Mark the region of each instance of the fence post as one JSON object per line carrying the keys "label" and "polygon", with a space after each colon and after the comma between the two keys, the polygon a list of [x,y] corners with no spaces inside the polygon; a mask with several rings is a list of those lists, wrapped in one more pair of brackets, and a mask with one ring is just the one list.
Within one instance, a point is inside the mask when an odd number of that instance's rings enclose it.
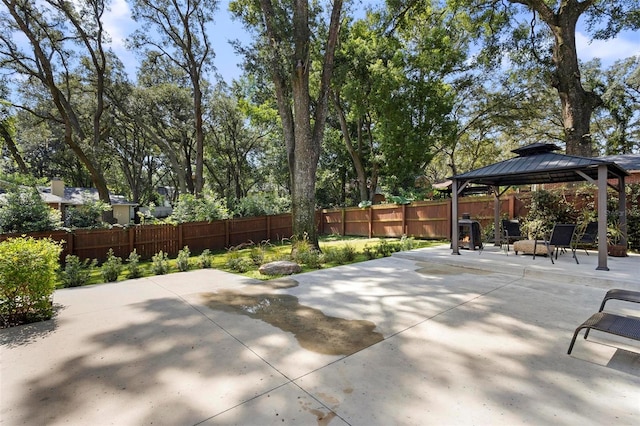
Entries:
{"label": "fence post", "polygon": [[402,235],[407,235],[407,231],[406,212],[406,204],[404,204],[403,203],[401,212],[402,216]]}
{"label": "fence post", "polygon": [[344,236],[346,235],[346,208],[343,207],[341,210],[341,235]]}
{"label": "fence post", "polygon": [[267,240],[271,240],[271,216],[267,215],[266,218],[266,238]]}
{"label": "fence post", "polygon": [[225,247],[229,247],[230,245],[230,221],[231,220],[227,219],[225,221]]}
{"label": "fence post", "polygon": [[373,236],[373,209],[370,205],[369,210],[369,214],[368,233],[368,238],[372,238]]}
{"label": "fence post", "polygon": [[71,255],[75,255],[74,239],[74,235],[73,232],[71,232],[67,231],[67,237],[66,242],[67,240],[68,253]]}
{"label": "fence post", "polygon": [[135,234],[135,226],[133,227],[129,227],[128,230],[129,249],[129,253],[132,253],[134,249],[135,245],[135,238],[134,240]]}

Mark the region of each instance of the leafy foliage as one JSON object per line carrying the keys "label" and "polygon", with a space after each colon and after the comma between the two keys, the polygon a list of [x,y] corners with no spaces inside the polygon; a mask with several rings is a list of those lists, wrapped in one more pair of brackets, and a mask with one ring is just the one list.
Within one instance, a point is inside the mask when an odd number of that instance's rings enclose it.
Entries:
{"label": "leafy foliage", "polygon": [[291,257],[293,261],[311,268],[319,268],[323,261],[323,256],[311,243],[305,235],[304,237],[294,242],[292,246],[292,252]]}
{"label": "leafy foliage", "polygon": [[0,316],[3,327],[32,322],[51,318],[53,311],[51,296],[55,288],[59,263],[59,256],[62,249],[61,245],[49,239],[41,239],[37,240],[30,237],[9,238],[0,244]]}
{"label": "leafy foliage", "polygon": [[209,249],[206,249],[199,255],[198,259],[198,263],[199,267],[204,269],[212,267],[213,263],[212,257],[211,253]]}
{"label": "leafy foliage", "polygon": [[202,221],[210,221],[229,218],[229,213],[225,205],[224,201],[211,196],[207,196],[199,198],[191,194],[181,194],[170,218],[174,221],[180,223]]}
{"label": "leafy foliage", "polygon": [[139,265],[140,260],[140,256],[135,248],[129,255],[126,261],[128,265],[128,269],[127,278],[131,279],[138,278],[142,276],[142,270],[140,264]]}
{"label": "leafy foliage", "polygon": [[163,275],[168,273],[170,268],[168,258],[168,254],[161,251],[157,253],[152,257],[152,262],[151,269],[154,274],[159,275]]}
{"label": "leafy foliage", "polygon": [[578,216],[579,215],[573,204],[568,203],[561,191],[555,191],[540,190],[532,192],[531,201],[530,199],[529,211],[521,226],[523,233],[540,238],[545,235],[549,235],[555,223],[575,223]]}
{"label": "leafy foliage", "polygon": [[5,203],[0,208],[0,231],[4,233],[22,233],[43,231],[56,229],[60,224],[60,213],[46,205],[37,189],[25,187],[19,187],[14,190],[6,194]]}
{"label": "leafy foliage", "polygon": [[86,285],[89,281],[92,269],[96,266],[97,260],[84,259],[82,262],[79,257],[75,255],[67,255],[65,258],[65,267],[62,273],[62,282],[65,287],[76,287]]}
{"label": "leafy foliage", "polygon": [[177,266],[179,271],[184,272],[188,270],[189,270],[190,265],[189,261],[190,255],[191,254],[189,249],[186,245],[183,249],[179,250],[177,257]]}
{"label": "leafy foliage", "polygon": [[114,255],[113,249],[110,248],[107,254],[106,261],[102,264],[101,269],[101,273],[103,277],[106,282],[113,282],[117,281],[119,276],[123,269],[122,260],[121,258]]}
{"label": "leafy foliage", "polygon": [[251,260],[241,254],[238,248],[232,248],[228,251],[227,258],[225,265],[228,269],[242,273],[246,272],[250,270],[255,266]]}
{"label": "leafy foliage", "polygon": [[89,199],[85,199],[82,205],[72,206],[67,207],[65,211],[65,217],[64,221],[66,226],[73,228],[94,228],[104,226],[101,217],[103,212],[111,210],[111,206],[99,200],[97,201]]}
{"label": "leafy foliage", "polygon": [[239,200],[233,210],[234,215],[242,217],[253,217],[267,215],[275,215],[290,212],[291,201],[289,197],[280,197],[271,193],[254,193],[256,194],[251,194]]}

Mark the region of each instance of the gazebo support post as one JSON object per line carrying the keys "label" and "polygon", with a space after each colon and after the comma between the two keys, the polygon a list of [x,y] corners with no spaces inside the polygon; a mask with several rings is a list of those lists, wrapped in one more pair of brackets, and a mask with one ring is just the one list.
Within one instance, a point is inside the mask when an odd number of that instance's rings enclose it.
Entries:
{"label": "gazebo support post", "polygon": [[500,227],[500,194],[498,186],[492,186],[492,190],[494,195],[494,246],[500,246],[501,242]]}
{"label": "gazebo support post", "polygon": [[458,213],[458,183],[457,179],[452,179],[452,208],[451,212],[452,216],[451,221],[452,226],[451,233],[451,242],[452,254],[460,255],[458,244],[459,240]]}
{"label": "gazebo support post", "polygon": [[607,260],[608,253],[607,250],[607,179],[608,171],[606,165],[600,165],[598,168],[598,179],[597,183],[598,189],[598,203],[597,207],[598,213],[598,265],[596,270],[601,270],[608,271]]}

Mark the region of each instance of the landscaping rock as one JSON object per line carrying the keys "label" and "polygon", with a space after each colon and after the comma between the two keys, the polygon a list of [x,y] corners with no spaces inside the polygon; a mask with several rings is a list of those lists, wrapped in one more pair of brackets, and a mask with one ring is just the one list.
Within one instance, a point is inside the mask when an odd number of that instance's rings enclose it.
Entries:
{"label": "landscaping rock", "polygon": [[297,263],[289,261],[274,261],[263,265],[259,267],[259,272],[264,275],[289,275],[301,272],[301,267]]}

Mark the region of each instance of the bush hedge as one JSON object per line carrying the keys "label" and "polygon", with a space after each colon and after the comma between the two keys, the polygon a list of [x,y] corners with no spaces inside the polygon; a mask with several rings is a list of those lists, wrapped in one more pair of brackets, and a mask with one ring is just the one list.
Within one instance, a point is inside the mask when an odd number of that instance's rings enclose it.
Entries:
{"label": "bush hedge", "polygon": [[3,327],[33,322],[51,318],[53,314],[52,295],[56,285],[60,254],[62,250],[61,245],[50,239],[35,239],[31,237],[9,238],[0,244],[0,315]]}

